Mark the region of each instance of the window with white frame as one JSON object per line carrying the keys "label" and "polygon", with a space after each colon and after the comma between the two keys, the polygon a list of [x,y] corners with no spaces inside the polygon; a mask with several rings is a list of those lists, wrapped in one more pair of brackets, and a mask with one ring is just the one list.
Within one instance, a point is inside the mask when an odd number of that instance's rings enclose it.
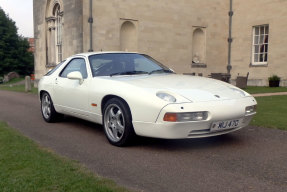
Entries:
{"label": "window with white frame", "polygon": [[252,64],[256,65],[267,64],[268,60],[268,49],[269,31],[269,25],[262,25],[258,26],[254,26],[253,29],[253,38],[252,57]]}
{"label": "window with white frame", "polygon": [[57,4],[54,9],[55,9],[56,25],[56,38],[57,54],[57,62],[61,62],[62,60],[62,16],[63,16],[60,9],[60,5],[58,4]]}

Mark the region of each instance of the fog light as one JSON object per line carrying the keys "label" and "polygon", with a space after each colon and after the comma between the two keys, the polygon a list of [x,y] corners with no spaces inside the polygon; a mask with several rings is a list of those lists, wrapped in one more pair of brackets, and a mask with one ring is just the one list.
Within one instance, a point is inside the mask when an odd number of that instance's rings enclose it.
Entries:
{"label": "fog light", "polygon": [[207,119],[208,117],[208,112],[204,111],[200,112],[196,112],[178,113],[166,113],[163,119],[164,121],[173,122],[178,122],[195,121],[202,121]]}
{"label": "fog light", "polygon": [[248,115],[250,115],[256,113],[256,105],[251,105],[253,106],[247,106],[245,110],[245,114]]}

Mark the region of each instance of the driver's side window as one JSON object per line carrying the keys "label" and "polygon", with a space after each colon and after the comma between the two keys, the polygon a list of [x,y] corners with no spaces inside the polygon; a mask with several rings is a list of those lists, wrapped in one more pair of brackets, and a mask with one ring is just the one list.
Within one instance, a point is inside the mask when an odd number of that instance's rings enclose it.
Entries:
{"label": "driver's side window", "polygon": [[81,73],[83,78],[86,79],[88,75],[87,74],[86,63],[84,59],[80,58],[74,58],[76,59],[71,60],[63,70],[60,74],[60,77],[67,78],[67,75],[71,72],[77,71]]}

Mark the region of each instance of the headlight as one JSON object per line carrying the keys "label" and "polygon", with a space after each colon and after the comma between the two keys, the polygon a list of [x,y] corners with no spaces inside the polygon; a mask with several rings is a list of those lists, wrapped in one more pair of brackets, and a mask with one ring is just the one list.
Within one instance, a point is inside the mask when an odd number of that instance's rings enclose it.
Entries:
{"label": "headlight", "polygon": [[247,96],[246,92],[242,90],[234,88],[231,88],[232,90],[244,97]]}
{"label": "headlight", "polygon": [[195,121],[203,121],[207,119],[208,117],[208,112],[206,111],[198,111],[200,112],[196,112],[178,113],[167,113],[165,114],[163,119],[164,121],[173,122],[178,122]]}
{"label": "headlight", "polygon": [[176,102],[176,98],[173,96],[167,93],[161,92],[159,92],[155,95],[158,97],[168,102],[172,102],[175,103]]}

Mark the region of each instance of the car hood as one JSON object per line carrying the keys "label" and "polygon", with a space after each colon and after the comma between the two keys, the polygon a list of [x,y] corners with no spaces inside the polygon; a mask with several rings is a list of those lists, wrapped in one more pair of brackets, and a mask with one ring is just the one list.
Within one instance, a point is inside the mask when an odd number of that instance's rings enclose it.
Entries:
{"label": "car hood", "polygon": [[166,92],[175,96],[179,95],[193,102],[199,102],[215,100],[238,99],[249,95],[249,94],[227,83],[217,80],[209,78],[194,76],[174,74],[161,74],[157,75],[149,75],[127,76],[122,76],[112,77],[114,80],[134,86],[152,92]]}

